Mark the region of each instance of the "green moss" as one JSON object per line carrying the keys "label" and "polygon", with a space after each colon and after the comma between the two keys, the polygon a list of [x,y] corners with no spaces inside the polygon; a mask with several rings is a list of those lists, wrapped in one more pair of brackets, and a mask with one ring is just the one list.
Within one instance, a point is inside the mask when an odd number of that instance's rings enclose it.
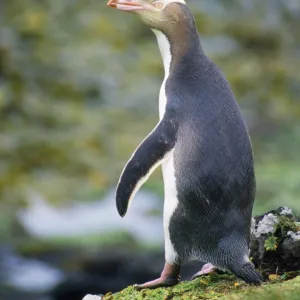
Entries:
{"label": "green moss", "polygon": [[[292,280],[287,281],[283,282],[281,281],[273,283],[267,283],[257,288],[250,287],[245,289],[241,294],[237,294],[233,293],[230,296],[230,299],[235,300],[254,300],[258,299],[269,300],[282,300],[286,299],[291,300],[298,300],[300,293],[300,276]],[[229,299],[229,298],[223,297],[220,299]]]}
{"label": "green moss", "polygon": [[275,251],[277,249],[278,245],[278,241],[276,237],[272,235],[273,236],[271,236],[267,239],[265,241],[264,246],[267,251]]}
{"label": "green moss", "polygon": [[235,276],[226,274],[220,275],[212,274],[212,275],[192,281],[183,282],[171,288],[162,288],[151,290],[136,291],[133,286],[131,286],[121,292],[114,294],[110,293],[104,296],[103,300],[143,300],[141,299],[148,300],[177,300],[184,299],[188,300],[199,299],[236,299],[251,300],[262,299],[266,300],[283,299],[299,299],[300,289],[300,276],[290,281],[285,281],[278,280],[271,283],[265,283],[259,287],[254,287],[237,280]]}
{"label": "green moss", "polygon": [[290,231],[296,232],[298,229],[296,223],[291,219],[285,216],[281,216],[280,218],[279,216],[279,221],[277,225],[275,230],[275,234],[282,236],[286,236],[287,232]]}

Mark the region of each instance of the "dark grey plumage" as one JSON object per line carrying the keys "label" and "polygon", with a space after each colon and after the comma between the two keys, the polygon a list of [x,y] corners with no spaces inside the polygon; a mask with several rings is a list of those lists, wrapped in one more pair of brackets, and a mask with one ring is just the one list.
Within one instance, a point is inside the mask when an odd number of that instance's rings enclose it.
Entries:
{"label": "dark grey plumage", "polygon": [[[156,29],[164,33],[170,44],[172,57],[169,76],[165,85],[167,101],[164,115],[159,125],[140,146],[125,168],[117,190],[117,203],[119,212],[123,216],[126,212],[129,199],[139,180],[148,173],[152,166],[164,157],[168,151],[174,149],[173,156],[178,204],[171,218],[168,227],[171,242],[176,254],[173,263],[179,265],[186,260],[197,259],[210,263],[221,269],[228,270],[249,283],[260,284],[263,278],[254,268],[248,258],[251,218],[255,194],[255,179],[252,149],[248,131],[238,105],[226,79],[214,63],[210,61],[203,51],[193,17],[186,5],[179,3],[171,3],[164,9],[162,21],[152,20],[147,16],[147,25],[157,24]],[[169,23],[163,23],[168,18],[173,21]]]}

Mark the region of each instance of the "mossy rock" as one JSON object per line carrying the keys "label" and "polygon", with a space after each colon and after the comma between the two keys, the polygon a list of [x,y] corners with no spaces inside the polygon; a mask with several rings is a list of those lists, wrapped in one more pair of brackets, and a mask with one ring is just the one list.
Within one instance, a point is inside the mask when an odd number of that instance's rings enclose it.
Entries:
{"label": "mossy rock", "polygon": [[260,299],[281,300],[285,299],[294,300],[299,299],[300,291],[300,276],[288,281],[283,281],[284,276],[273,276],[272,281],[264,283],[263,285],[258,287],[254,286],[250,286],[238,280],[235,276],[224,274],[220,275],[214,274],[208,276],[197,279],[193,281],[185,281],[173,287],[167,288],[161,288],[153,290],[148,290],[136,291],[132,285],[121,292],[114,294],[109,293],[103,297],[103,300],[171,300],[181,300],[216,299],[253,300]]}
{"label": "mossy rock", "polygon": [[275,273],[281,275],[287,272],[296,272],[300,270],[300,238],[299,240],[300,232],[299,223],[296,216],[294,216],[292,210],[287,207],[279,207],[278,209],[270,211],[260,216],[255,216],[252,228],[252,233],[250,247],[251,250],[250,255],[255,266],[259,268],[264,277],[267,277],[271,274]]}

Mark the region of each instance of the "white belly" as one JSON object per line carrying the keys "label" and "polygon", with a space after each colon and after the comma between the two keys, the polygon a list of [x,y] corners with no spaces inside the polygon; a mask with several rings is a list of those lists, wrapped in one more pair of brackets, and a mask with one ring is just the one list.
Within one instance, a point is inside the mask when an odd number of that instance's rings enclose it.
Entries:
{"label": "white belly", "polygon": [[[170,220],[178,204],[175,175],[174,162],[173,156],[174,148],[162,163],[162,167],[164,182],[164,192],[165,196],[164,207],[164,225],[165,247],[165,255],[167,263],[172,264],[176,261],[177,255],[171,242],[170,237],[169,226]],[[170,67],[171,63],[171,50],[169,42],[166,36],[162,32],[155,30],[153,30],[156,35],[163,60],[165,72],[165,76],[160,90],[159,99],[159,116],[161,121],[165,113],[167,101],[166,93],[165,88],[166,82],[169,76]]]}
{"label": "white belly", "polygon": [[175,173],[174,165],[173,150],[169,158],[162,164],[162,168],[164,181],[164,192],[165,196],[164,207],[164,226],[165,248],[165,255],[167,263],[172,264],[176,261],[177,254],[171,242],[170,237],[169,226],[170,220],[178,204]]}

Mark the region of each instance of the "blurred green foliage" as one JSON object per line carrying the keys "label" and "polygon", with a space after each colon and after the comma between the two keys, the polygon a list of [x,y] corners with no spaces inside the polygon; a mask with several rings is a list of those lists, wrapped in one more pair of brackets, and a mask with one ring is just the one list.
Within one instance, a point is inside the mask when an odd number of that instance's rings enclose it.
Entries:
{"label": "blurred green foliage", "polygon": [[[69,199],[95,199],[108,188],[115,185],[123,166],[133,150],[155,125],[158,119],[158,93],[163,74],[159,52],[153,35],[134,15],[117,12],[106,7],[105,1],[93,0],[9,0],[2,4],[3,16],[0,47],[0,211],[18,207],[30,189],[37,190],[59,204]],[[269,0],[265,1],[211,0],[191,1],[189,3],[194,12],[205,50],[223,71],[230,82],[250,128],[255,153],[258,185],[256,212],[282,205],[289,205],[299,211],[300,185],[299,159],[300,137],[300,20],[300,5],[298,1]],[[157,171],[147,186],[161,192],[161,174]]]}

